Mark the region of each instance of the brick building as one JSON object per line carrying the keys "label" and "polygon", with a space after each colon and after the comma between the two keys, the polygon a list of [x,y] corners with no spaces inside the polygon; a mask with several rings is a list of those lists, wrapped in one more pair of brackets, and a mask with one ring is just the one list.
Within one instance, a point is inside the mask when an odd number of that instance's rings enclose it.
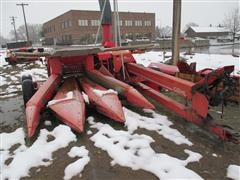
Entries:
{"label": "brick building", "polygon": [[220,36],[226,36],[230,33],[229,32],[226,28],[222,27],[194,27],[193,26],[189,27],[185,32],[185,35],[188,37],[193,37],[210,38],[216,38]]}
{"label": "brick building", "polygon": [[[100,13],[101,12],[97,11],[75,10],[71,10],[43,24],[43,30],[46,44],[82,44],[93,43],[95,39],[97,32],[98,27],[100,23]],[[138,38],[145,37],[151,39],[155,39],[155,13],[126,12],[119,12],[120,26],[121,35],[123,39],[126,38],[134,40]],[[114,20],[114,18],[111,19]]]}

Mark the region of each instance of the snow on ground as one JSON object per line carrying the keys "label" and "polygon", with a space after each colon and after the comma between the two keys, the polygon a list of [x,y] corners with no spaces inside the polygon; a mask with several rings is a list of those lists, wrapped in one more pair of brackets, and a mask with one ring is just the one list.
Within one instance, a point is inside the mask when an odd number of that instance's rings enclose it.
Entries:
{"label": "snow on ground", "polygon": [[0,54],[0,67],[1,67],[8,64],[5,60],[6,53],[5,49],[4,51],[1,51]]}
{"label": "snow on ground", "polygon": [[234,165],[229,165],[227,169],[227,177],[235,180],[240,180],[240,166]]}
{"label": "snow on ground", "polygon": [[85,94],[82,90],[82,95],[85,103],[89,104],[89,98],[87,94]]}
{"label": "snow on ground", "polygon": [[47,79],[47,74],[46,67],[42,62],[38,61],[30,63],[24,64],[8,65],[4,58],[5,58],[6,53],[0,53],[0,98],[7,98],[12,97],[18,94],[21,90],[21,76],[24,74],[29,74],[33,76],[33,80],[36,81],[42,81]]}
{"label": "snow on ground", "polygon": [[151,113],[152,117],[148,117],[140,115],[126,108],[123,108],[126,120],[125,125],[128,128],[129,132],[133,132],[139,128],[143,128],[147,129],[151,131],[155,131],[159,134],[168,139],[172,141],[178,145],[182,144],[186,144],[191,146],[192,144],[190,141],[177,130],[170,127],[170,126],[174,124],[166,118],[168,117],[158,114],[151,110],[146,111],[150,113]]}
{"label": "snow on ground", "polygon": [[75,176],[79,174],[80,174],[79,177],[81,177],[81,173],[86,165],[87,165],[90,160],[89,156],[88,155],[89,151],[84,147],[86,146],[82,146],[80,147],[73,147],[68,154],[68,156],[73,158],[75,157],[79,157],[79,159],[72,163],[68,165],[65,169],[65,174],[64,179],[66,180],[70,179]]}
{"label": "snow on ground", "polygon": [[161,179],[203,179],[193,171],[185,167],[188,163],[197,162],[203,157],[199,154],[186,149],[184,152],[189,155],[185,160],[181,160],[163,153],[158,153],[153,150],[150,145],[154,141],[151,137],[146,135],[132,134],[128,131],[118,130],[113,129],[110,125],[101,123],[94,123],[92,117],[87,121],[91,124],[91,128],[95,128],[99,131],[90,138],[94,143],[95,146],[107,152],[112,159],[111,164],[112,166],[116,164],[127,167],[137,170],[141,169],[152,173]]}
{"label": "snow on ground", "polygon": [[25,69],[21,72],[21,76],[24,75],[30,75],[32,76],[34,81],[43,81],[47,79],[47,74],[46,69],[34,68],[30,69]]}
{"label": "snow on ground", "polygon": [[236,57],[234,57],[231,55],[227,55],[209,54],[202,54],[196,53],[196,54],[192,56],[189,55],[183,56],[188,59],[187,61],[189,64],[193,62],[197,62],[196,66],[196,70],[198,71],[205,68],[210,68],[217,69],[217,68],[229,65],[234,65],[235,68],[234,73],[235,74],[240,73],[240,58]]}
{"label": "snow on ground", "polygon": [[92,133],[91,129],[90,131],[89,129],[87,132],[88,135],[91,135]]}
{"label": "snow on ground", "polygon": [[[158,52],[152,51],[148,52],[147,52],[139,54],[133,54],[134,58],[135,58],[137,63],[140,64],[144,65],[145,67],[150,66],[148,65],[152,62],[164,62],[168,59],[170,58],[168,58],[164,59],[163,52],[163,51]],[[168,52],[164,55],[167,56],[171,56],[171,54],[172,53]]]}
{"label": "snow on ground", "polygon": [[[191,62],[197,62],[197,67],[196,65],[197,71],[206,68],[210,68],[215,69],[224,66],[230,65],[234,65],[235,67],[234,74],[240,74],[240,58],[236,57],[234,57],[231,55],[210,54],[195,53],[194,55],[184,55],[184,53],[181,53],[181,57],[184,57],[190,65]],[[138,64],[141,64],[145,66],[146,67],[152,62],[160,62],[162,63],[169,59],[169,58],[164,59],[163,56],[163,52],[157,52],[151,51],[141,54],[135,54],[133,55],[135,58]],[[171,53],[169,52],[165,55],[170,56],[171,56]]]}
{"label": "snow on ground", "polygon": [[[32,167],[45,166],[49,166],[52,162],[52,153],[56,151],[61,148],[67,147],[70,142],[76,141],[76,135],[72,133],[70,127],[63,125],[59,125],[52,131],[48,131],[45,129],[41,130],[37,140],[29,147],[26,146],[24,140],[25,137],[23,129],[21,127],[12,133],[4,133],[0,134],[1,144],[0,143],[1,167],[0,177],[3,179],[19,179],[22,177],[29,176],[29,171]],[[17,146],[15,150],[11,150],[13,146]],[[11,160],[9,164],[6,164],[7,160]],[[55,138],[53,140],[49,140],[49,137]]]}
{"label": "snow on ground", "polygon": [[52,126],[52,125],[51,121],[44,121],[44,125],[47,126]]}
{"label": "snow on ground", "polygon": [[4,86],[2,85],[7,84],[6,78],[1,75],[0,76],[0,86]]}
{"label": "snow on ground", "polygon": [[[151,148],[150,144],[155,142],[153,138],[144,134],[140,135],[133,132],[139,128],[142,128],[156,132],[165,138],[174,142],[178,145],[181,144],[193,145],[190,141],[176,129],[171,128],[172,123],[164,116],[158,114],[153,111],[147,111],[152,117],[142,116],[128,109],[124,108],[124,112],[126,117],[126,123],[127,131],[120,130],[116,130],[107,124],[99,123],[95,123],[93,117],[89,117],[88,121],[91,127],[99,130],[91,138],[96,147],[100,148],[108,153],[112,160],[111,165],[117,164],[131,168],[134,170],[140,169],[151,172],[161,179],[170,179],[174,178],[181,179],[201,179],[201,177],[191,170],[185,167],[190,163],[198,162],[202,156],[185,148],[184,152],[189,156],[184,160],[175,158],[160,152],[156,152]],[[67,126],[60,125],[50,132],[45,129],[42,129],[38,138],[30,148],[26,146],[24,140],[24,133],[22,127],[11,133],[4,133],[0,134],[1,142],[0,150],[1,160],[1,170],[0,175],[3,179],[7,178],[12,179],[17,179],[21,177],[28,176],[30,168],[42,165],[47,166],[52,163],[52,153],[56,151],[60,148],[66,147],[71,141],[76,141],[76,137]],[[5,62],[3,53],[0,58],[0,89],[5,85],[9,86],[4,90],[10,94],[3,95],[6,97],[14,94],[14,89],[21,89],[20,80],[21,74],[32,74],[35,80],[45,80],[47,77],[46,67],[40,62],[31,63],[27,65],[23,64],[17,64],[15,70]],[[240,72],[240,60],[229,55],[205,54],[196,54],[191,56],[181,54],[189,63],[193,62],[197,62],[197,70],[205,68],[215,68],[227,65],[235,65],[235,73]],[[69,179],[82,171],[85,165],[89,162],[88,151],[83,147],[73,147],[68,155],[71,157],[79,157],[78,160],[68,165],[65,170],[65,179]],[[138,63],[147,66],[152,62],[163,62],[169,58],[163,59],[163,52],[154,52],[153,51],[140,54],[133,54]],[[229,165],[227,177],[238,179],[239,166],[234,165]],[[48,136],[53,136],[54,140],[48,142]],[[91,135],[93,131],[89,130],[86,134]],[[171,52],[165,55],[170,56]]]}

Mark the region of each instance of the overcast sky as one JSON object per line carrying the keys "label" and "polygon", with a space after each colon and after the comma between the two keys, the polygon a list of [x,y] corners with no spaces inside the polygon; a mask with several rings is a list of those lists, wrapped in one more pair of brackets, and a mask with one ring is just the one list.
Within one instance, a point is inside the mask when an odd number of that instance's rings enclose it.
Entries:
{"label": "overcast sky", "polygon": [[[208,26],[211,24],[214,26],[222,23],[225,16],[230,10],[236,7],[240,7],[239,0],[182,0],[182,29],[188,22],[194,22],[201,26]],[[99,10],[98,0],[56,0],[58,1],[52,0],[32,0],[30,1],[22,1],[30,4],[27,6],[25,6],[25,10],[27,22],[33,24],[41,24],[67,11],[72,9],[83,10]],[[156,24],[161,26],[172,25],[172,0],[118,0],[119,4],[119,11],[147,12],[152,12],[156,13]],[[0,0],[0,15],[1,15],[0,19],[1,21],[0,34],[4,36],[9,36],[9,32],[12,28],[9,16],[17,16],[16,23],[17,27],[25,23],[22,16],[22,10],[20,6],[16,6],[16,2],[17,3],[23,2],[19,0],[14,1],[10,0]]]}

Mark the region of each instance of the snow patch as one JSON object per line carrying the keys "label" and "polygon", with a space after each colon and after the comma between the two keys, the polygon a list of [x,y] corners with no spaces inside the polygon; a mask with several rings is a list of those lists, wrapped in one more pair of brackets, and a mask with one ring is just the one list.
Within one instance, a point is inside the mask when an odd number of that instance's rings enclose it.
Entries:
{"label": "snow patch", "polygon": [[96,89],[93,90],[93,91],[97,96],[101,97],[107,94],[117,94],[115,95],[119,94],[115,91],[111,89],[105,91]]}
{"label": "snow patch", "polygon": [[240,60],[238,57],[234,57],[231,55],[210,54],[204,54],[196,53],[190,58],[192,56],[188,55],[184,56],[187,60],[188,58],[187,63],[197,62],[196,63],[196,69],[197,71],[201,70],[205,68],[209,68],[216,69],[221,67],[230,65],[234,65],[234,70],[233,74],[237,74],[240,70]]}
{"label": "snow patch", "polygon": [[45,121],[44,124],[46,126],[51,126],[52,125],[51,121]]}
{"label": "snow patch", "polygon": [[89,99],[88,95],[83,92],[82,93],[83,98],[85,102],[85,103],[89,104]]}
{"label": "snow patch", "polygon": [[236,165],[229,165],[227,169],[227,177],[235,180],[240,180],[240,166]]}
{"label": "snow patch", "polygon": [[6,54],[6,50],[1,52],[0,53],[0,67],[1,67],[8,64],[5,60]]}
{"label": "snow patch", "polygon": [[16,76],[11,75],[10,78],[13,82],[16,81],[18,81],[18,78],[14,77]]}
{"label": "snow patch", "polygon": [[34,68],[30,69],[25,69],[21,72],[21,76],[26,75],[31,75],[33,79],[33,81],[42,81],[46,80],[48,76],[47,77],[47,72],[46,68]]}
{"label": "snow patch", "polygon": [[143,66],[148,67],[150,63],[155,62],[157,63],[164,62],[164,60],[163,56],[164,56],[163,52],[159,52],[149,51],[151,52],[147,52],[139,54],[133,54],[133,56],[138,64],[142,64]]}
{"label": "snow patch", "polygon": [[7,84],[6,78],[0,75],[0,86],[2,86],[6,84]]}
{"label": "snow patch", "polygon": [[155,141],[151,137],[146,135],[132,134],[126,131],[120,130],[116,130],[107,124],[96,123],[90,126],[99,130],[97,133],[90,138],[94,143],[95,146],[107,152],[112,159],[111,164],[112,166],[116,164],[127,167],[137,170],[141,169],[152,173],[161,179],[202,179],[200,176],[191,170],[185,167],[188,163],[193,162],[199,161],[202,156],[200,154],[193,152],[189,150],[184,151],[189,155],[187,159],[183,160],[178,159],[162,153],[157,153],[151,148],[150,144]]}
{"label": "snow patch", "polygon": [[[234,73],[232,74],[236,74],[240,73],[240,59],[237,57],[233,57],[232,55],[212,54],[195,53],[194,55],[184,55],[184,53],[181,53],[180,56],[187,60],[187,63],[197,62],[196,69],[198,71],[207,68],[217,69],[217,68],[230,65],[234,65]],[[158,52],[150,51],[151,52],[147,52],[140,54],[133,54],[133,55],[136,60],[137,64],[142,64],[143,66],[148,67],[150,63],[154,62],[157,63],[162,63],[168,60],[170,58],[164,58],[163,53],[162,51]],[[171,56],[171,52],[167,52],[168,53],[164,55],[166,56]]]}
{"label": "snow patch", "polygon": [[[72,133],[70,127],[63,125],[59,125],[52,131],[47,131],[46,129],[42,129],[37,140],[33,143],[31,147],[26,147],[24,140],[24,132],[22,128],[20,128],[15,131],[11,133],[4,133],[0,134],[1,142],[0,152],[1,158],[1,168],[0,177],[3,179],[19,179],[23,177],[29,176],[29,171],[32,167],[45,166],[49,166],[52,162],[52,153],[58,150],[58,149],[66,147],[71,142],[76,140],[76,136]],[[18,145],[16,144],[20,145],[10,154],[10,150],[13,145]],[[55,139],[51,141],[47,141],[49,136],[54,136]],[[12,158],[12,161],[6,166],[5,161],[9,159]]]}
{"label": "snow patch", "polygon": [[79,174],[80,174],[79,177],[81,177],[81,173],[86,165],[87,165],[90,160],[89,156],[88,155],[89,151],[84,147],[86,146],[82,146],[80,147],[75,147],[71,148],[70,153],[69,151],[68,156],[73,157],[71,158],[78,157],[79,157],[79,159],[72,163],[67,166],[64,171],[65,175],[64,176],[64,180],[66,180],[70,179],[75,176]]}
{"label": "snow patch", "polygon": [[59,102],[60,102],[68,100],[73,99],[73,92],[71,91],[67,93],[65,98],[61,99],[52,100],[48,102],[47,107],[55,104]]}
{"label": "snow patch", "polygon": [[212,154],[213,157],[218,157],[217,154],[213,153]]}
{"label": "snow patch", "polygon": [[151,131],[155,131],[159,134],[168,139],[179,145],[182,144],[186,144],[190,146],[193,144],[184,136],[177,130],[170,127],[170,126],[174,124],[168,120],[166,116],[161,116],[163,115],[158,114],[151,110],[145,110],[145,112],[151,113],[152,117],[146,117],[138,114],[126,108],[123,108],[126,120],[125,125],[128,129],[128,131],[132,133],[133,132],[139,128],[143,128],[147,129]]}
{"label": "snow patch", "polygon": [[94,117],[90,116],[87,118],[87,122],[91,125],[95,124],[94,119]]}
{"label": "snow patch", "polygon": [[91,129],[90,131],[89,129],[87,132],[87,135],[91,135],[92,133]]}

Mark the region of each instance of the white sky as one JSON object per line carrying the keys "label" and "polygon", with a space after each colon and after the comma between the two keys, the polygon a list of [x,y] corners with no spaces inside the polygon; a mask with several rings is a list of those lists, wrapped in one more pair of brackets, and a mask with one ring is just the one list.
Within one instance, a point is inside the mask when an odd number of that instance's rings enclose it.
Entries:
{"label": "white sky", "polygon": [[[202,26],[217,25],[223,22],[225,15],[232,9],[240,6],[240,0],[182,0],[182,29],[184,25],[190,22],[194,22]],[[25,11],[28,24],[29,23],[41,24],[67,11],[72,9],[87,10],[99,10],[98,0],[56,0],[33,0],[29,1],[22,1],[25,3],[29,3],[29,6],[25,6]],[[156,24],[161,26],[172,25],[172,0],[118,0],[119,4],[119,11],[153,12],[156,13]],[[9,32],[12,28],[11,22],[9,16],[17,16],[16,23],[17,28],[24,23],[21,6],[16,6],[16,2],[17,3],[23,2],[19,0],[11,1],[13,0],[0,0],[0,27],[0,34],[4,36],[9,36]]]}

